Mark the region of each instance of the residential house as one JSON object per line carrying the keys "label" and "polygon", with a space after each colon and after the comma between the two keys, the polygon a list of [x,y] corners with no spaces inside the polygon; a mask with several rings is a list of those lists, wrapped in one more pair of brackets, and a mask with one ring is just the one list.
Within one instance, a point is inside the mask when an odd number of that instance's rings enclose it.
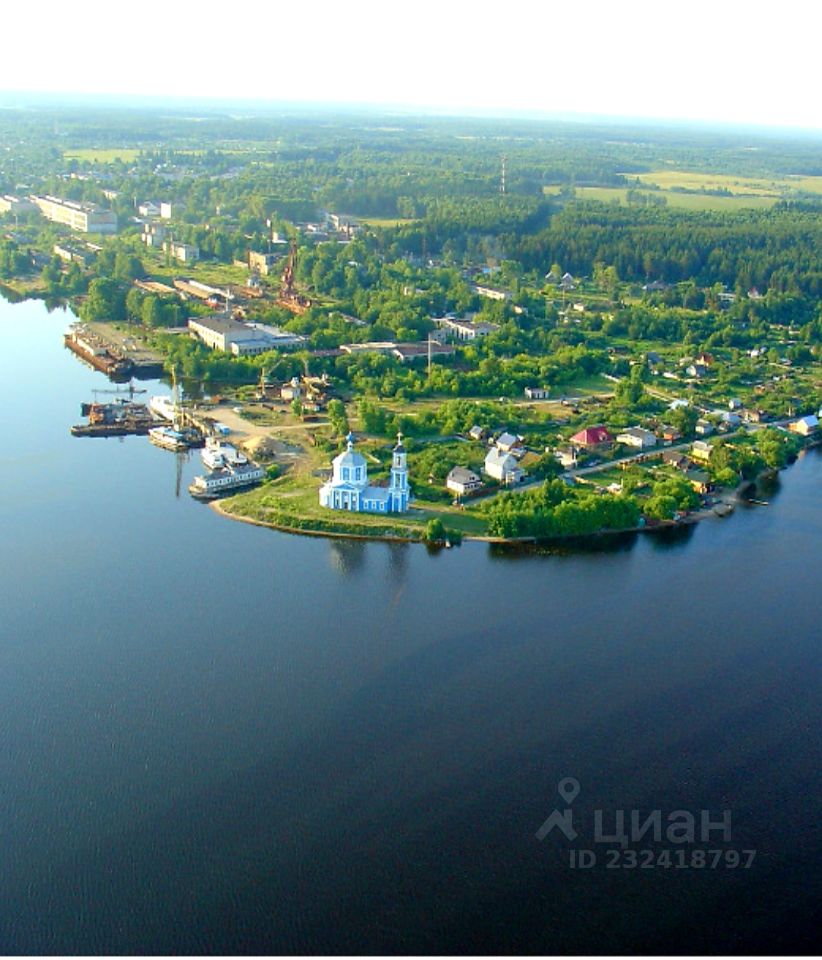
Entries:
{"label": "residential house", "polygon": [[523,481],[525,474],[512,454],[501,450],[496,446],[491,448],[486,456],[483,469],[487,475],[505,485],[513,485]]}
{"label": "residential house", "polygon": [[446,480],[446,488],[459,496],[468,496],[477,492],[484,486],[483,482],[478,474],[471,470],[460,466],[455,466],[448,474]]}
{"label": "residential house", "polygon": [[726,424],[728,428],[735,428],[740,426],[742,422],[742,418],[740,414],[730,411],[722,413],[720,418],[723,424]]}
{"label": "residential house", "polygon": [[499,450],[506,453],[513,453],[515,454],[523,452],[523,437],[506,432],[502,432],[496,440],[496,445]]}
{"label": "residential house", "polygon": [[665,450],[662,455],[663,464],[674,467],[679,470],[685,470],[689,468],[691,464],[690,459],[680,451],[676,450]]}
{"label": "residential house", "polygon": [[160,217],[160,206],[151,201],[145,201],[138,206],[138,215],[145,217]]}
{"label": "residential house", "polygon": [[710,459],[712,451],[712,446],[707,441],[701,440],[697,440],[692,443],[690,454],[692,458],[700,461],[701,462],[708,462]]}
{"label": "residential house", "polygon": [[697,362],[688,365],[685,370],[686,375],[691,378],[700,379],[704,378],[708,372],[707,366],[703,363]]}
{"label": "residential house", "polygon": [[812,435],[819,429],[819,420],[816,415],[811,414],[800,418],[788,425],[788,429],[792,432],[805,437]]}
{"label": "residential house", "polygon": [[554,455],[556,460],[560,463],[562,467],[567,469],[575,467],[578,461],[577,448],[570,446],[557,447]]}
{"label": "residential house", "polygon": [[550,388],[544,387],[526,387],[524,393],[527,399],[532,400],[541,400],[549,398]]}
{"label": "residential house", "polygon": [[708,436],[714,432],[714,426],[707,420],[703,418],[699,418],[695,425],[695,433],[699,436]]}
{"label": "residential house", "polygon": [[485,437],[487,432],[486,429],[478,425],[473,425],[468,432],[468,435],[471,440],[478,441],[482,441]]}
{"label": "residential house", "polygon": [[704,471],[697,468],[691,468],[685,471],[685,476],[695,491],[702,495],[709,493],[714,489],[714,484],[709,474]]}
{"label": "residential house", "polygon": [[585,428],[575,434],[571,437],[571,443],[589,450],[604,448],[610,446],[613,442],[613,436],[606,427],[601,425]]}
{"label": "residential house", "polygon": [[669,444],[677,441],[682,438],[681,432],[675,427],[667,425],[663,425],[658,429],[658,433],[664,444]]}
{"label": "residential house", "polygon": [[280,396],[282,400],[290,401],[299,400],[303,394],[300,378],[295,376],[288,382],[284,384],[280,389]]}
{"label": "residential house", "polygon": [[616,437],[616,442],[635,448],[642,450],[656,446],[658,440],[652,431],[639,427],[633,427],[625,430]]}

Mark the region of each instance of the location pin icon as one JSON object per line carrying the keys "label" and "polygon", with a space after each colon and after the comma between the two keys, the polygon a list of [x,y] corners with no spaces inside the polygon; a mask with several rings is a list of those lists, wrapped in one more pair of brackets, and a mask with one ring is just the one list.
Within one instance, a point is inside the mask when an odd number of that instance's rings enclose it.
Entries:
{"label": "location pin icon", "polygon": [[567,805],[572,804],[580,792],[580,783],[574,778],[567,777],[562,779],[558,785],[558,792],[560,796]]}

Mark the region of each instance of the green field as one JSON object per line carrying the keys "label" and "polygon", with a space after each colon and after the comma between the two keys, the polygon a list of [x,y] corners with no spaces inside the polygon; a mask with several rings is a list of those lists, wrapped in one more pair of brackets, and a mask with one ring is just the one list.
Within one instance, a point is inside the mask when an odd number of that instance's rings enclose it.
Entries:
{"label": "green field", "polygon": [[361,223],[371,227],[382,228],[391,228],[416,222],[415,220],[408,218],[392,218],[369,217],[365,218],[358,218]]}
{"label": "green field", "polygon": [[675,170],[659,170],[633,175],[636,179],[644,183],[655,185],[666,191],[675,188],[690,190],[706,193],[710,191],[726,190],[736,195],[741,194],[779,197],[785,191],[786,181],[742,177],[727,175]]}
{"label": "green field", "polygon": [[64,151],[63,157],[68,160],[75,159],[86,162],[107,163],[112,163],[118,160],[128,163],[135,161],[141,152],[137,149],[127,148],[96,149],[91,148]]}
{"label": "green field", "polygon": [[[723,196],[699,193],[683,193],[673,190],[656,190],[647,194],[651,198],[664,197],[669,207],[683,209],[703,211],[712,210],[737,210],[747,208],[765,209],[774,205],[780,198],[775,195],[745,195]],[[627,188],[591,187],[578,187],[575,192],[579,199],[596,200],[607,203],[617,202],[621,204],[627,204]]]}

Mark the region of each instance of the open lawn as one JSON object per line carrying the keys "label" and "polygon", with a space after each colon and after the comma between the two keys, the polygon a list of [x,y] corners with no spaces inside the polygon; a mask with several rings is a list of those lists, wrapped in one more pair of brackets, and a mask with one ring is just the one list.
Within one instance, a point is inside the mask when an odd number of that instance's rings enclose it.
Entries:
{"label": "open lawn", "polygon": [[63,155],[65,159],[74,159],[91,163],[111,163],[121,159],[124,163],[132,163],[139,155],[141,150],[129,148],[90,148],[86,149],[77,149],[65,151]]}
{"label": "open lawn", "polygon": [[299,472],[290,474],[246,493],[241,494],[222,502],[226,513],[276,525],[333,533],[347,533],[373,536],[392,535],[421,540],[426,523],[434,517],[440,517],[447,529],[457,530],[466,535],[483,535],[486,528],[484,520],[473,510],[456,508],[450,505],[433,505],[415,506],[405,514],[381,515],[332,511],[319,506],[318,493],[321,480],[306,473]]}

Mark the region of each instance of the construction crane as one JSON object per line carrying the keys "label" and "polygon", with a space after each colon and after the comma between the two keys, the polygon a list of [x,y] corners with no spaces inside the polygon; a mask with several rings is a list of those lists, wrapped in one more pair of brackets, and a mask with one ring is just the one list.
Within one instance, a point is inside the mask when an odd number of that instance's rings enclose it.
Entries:
{"label": "construction crane", "polygon": [[310,300],[297,292],[294,281],[297,256],[297,240],[292,238],[288,260],[281,279],[280,297],[276,303],[295,314],[302,314],[312,305]]}

